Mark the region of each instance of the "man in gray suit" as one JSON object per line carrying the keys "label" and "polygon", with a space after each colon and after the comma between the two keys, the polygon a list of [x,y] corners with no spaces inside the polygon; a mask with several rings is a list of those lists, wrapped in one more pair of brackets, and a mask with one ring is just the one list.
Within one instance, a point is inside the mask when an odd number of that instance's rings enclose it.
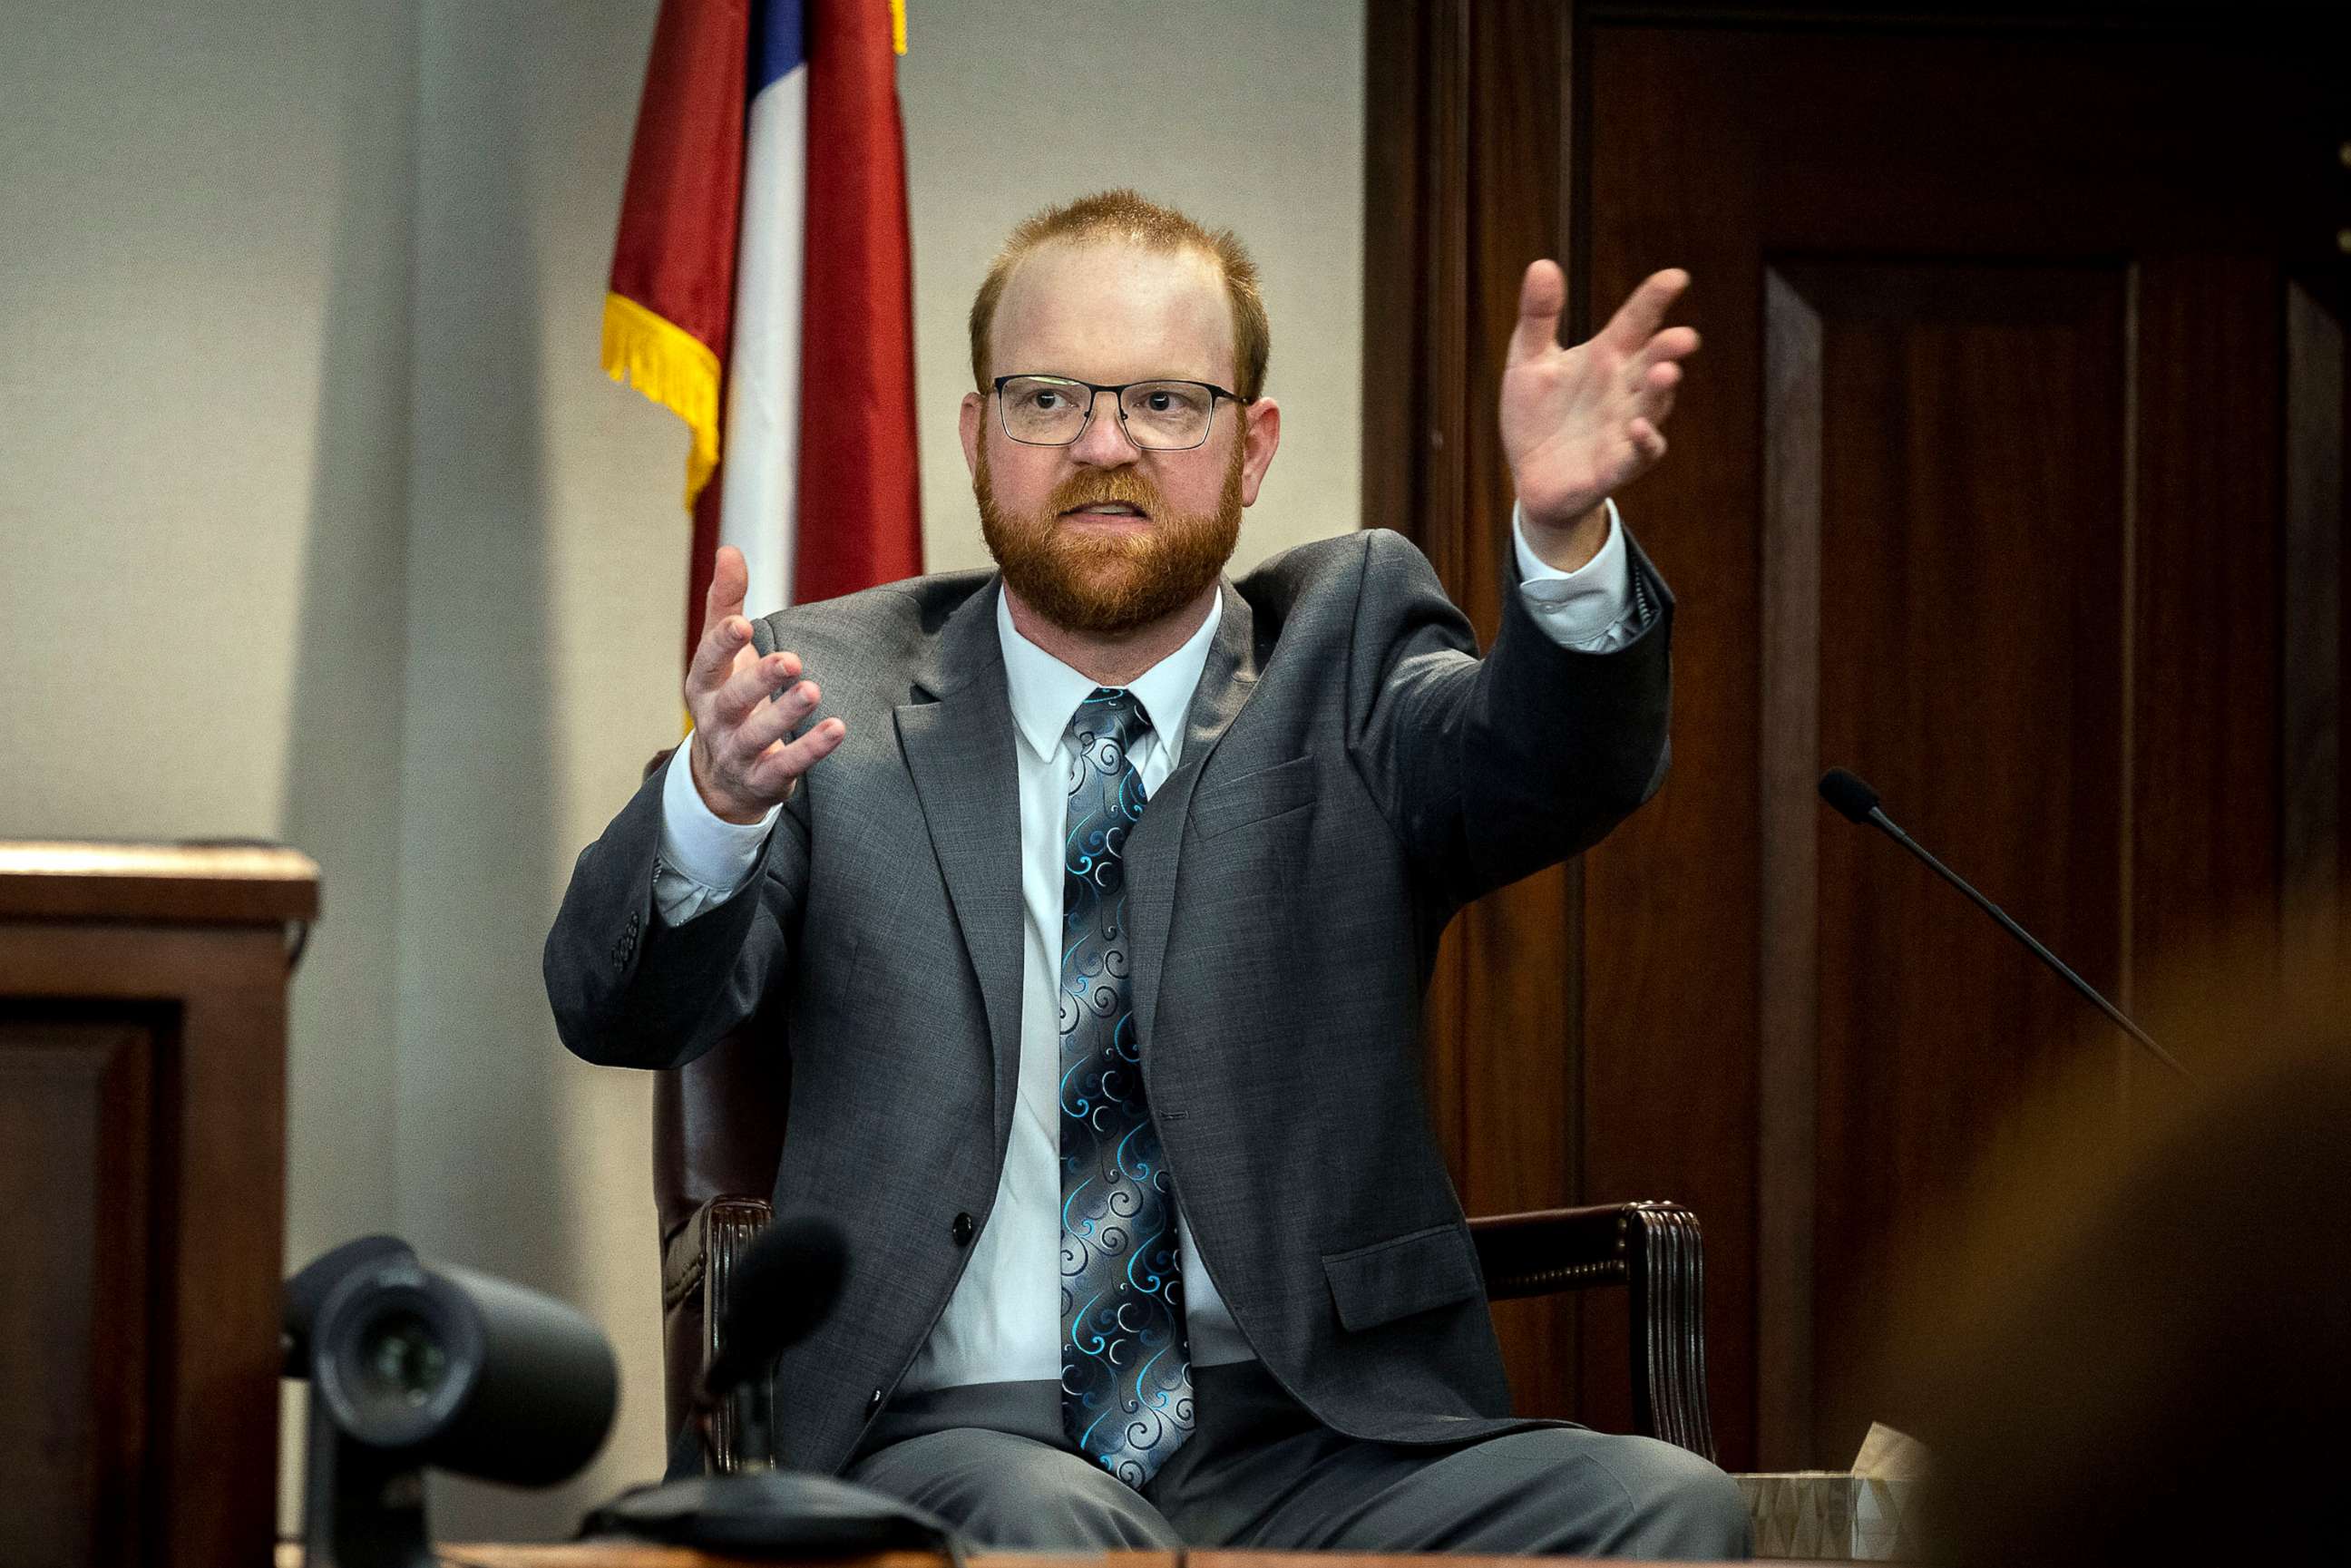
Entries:
{"label": "man in gray suit", "polygon": [[722,549],[685,693],[695,733],[581,857],[547,947],[547,981],[564,1042],[589,1061],[659,1068],[690,1059],[766,1005],[793,1070],[776,1204],[833,1215],[855,1249],[839,1310],[780,1363],[777,1459],[907,1496],[998,1546],[1199,1545],[1730,1555],[1744,1550],[1745,1512],[1726,1477],[1669,1445],[1513,1418],[1474,1253],[1423,1103],[1416,1025],[1439,932],[1462,903],[1586,847],[1656,789],[1666,768],[1670,596],[1616,518],[1610,495],[1663,455],[1662,423],[1696,333],[1661,323],[1685,277],[1656,274],[1589,344],[1559,347],[1563,278],[1549,261],[1529,268],[1499,409],[1519,506],[1503,626],[1487,658],[1412,546],[1378,529],[1292,549],[1235,583],[1221,573],[1280,441],[1280,410],[1262,391],[1270,337],[1254,269],[1238,241],[1124,191],[1046,211],[1017,229],[977,298],[961,433],[996,572],[932,576],[748,621],[741,558]]}

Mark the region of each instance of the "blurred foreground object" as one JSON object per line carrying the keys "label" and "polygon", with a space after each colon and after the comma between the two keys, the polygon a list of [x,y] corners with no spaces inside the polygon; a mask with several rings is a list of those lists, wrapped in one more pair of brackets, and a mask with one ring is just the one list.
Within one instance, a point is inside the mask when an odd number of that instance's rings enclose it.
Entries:
{"label": "blurred foreground object", "polygon": [[2083,1096],[2116,1094],[2113,1078],[2046,1100],[2009,1149],[1999,1184],[1956,1247],[1917,1270],[1900,1385],[1922,1401],[1913,1426],[1937,1456],[1927,1504],[1938,1559],[1971,1563],[2339,1561],[2344,1546],[2342,1490],[2351,1436],[2351,1040],[2337,968],[2321,991],[2285,993],[2274,957],[2206,966],[2167,1034],[2196,1042],[2212,1080],[2138,1114],[2118,1150],[2081,1136]]}

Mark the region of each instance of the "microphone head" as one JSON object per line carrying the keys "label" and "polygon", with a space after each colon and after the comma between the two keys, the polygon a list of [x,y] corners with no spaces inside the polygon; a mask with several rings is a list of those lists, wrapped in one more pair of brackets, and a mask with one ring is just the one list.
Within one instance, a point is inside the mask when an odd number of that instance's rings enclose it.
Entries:
{"label": "microphone head", "polygon": [[1857,823],[1865,822],[1880,802],[1880,796],[1866,782],[1853,773],[1842,768],[1832,768],[1823,775],[1818,786],[1821,796],[1827,804],[1849,820]]}
{"label": "microphone head", "polygon": [[729,1277],[727,1306],[717,1333],[718,1353],[707,1372],[708,1389],[714,1398],[813,1331],[833,1310],[846,1278],[848,1257],[847,1239],[838,1224],[826,1215],[806,1211],[779,1217],[758,1236],[734,1264]]}

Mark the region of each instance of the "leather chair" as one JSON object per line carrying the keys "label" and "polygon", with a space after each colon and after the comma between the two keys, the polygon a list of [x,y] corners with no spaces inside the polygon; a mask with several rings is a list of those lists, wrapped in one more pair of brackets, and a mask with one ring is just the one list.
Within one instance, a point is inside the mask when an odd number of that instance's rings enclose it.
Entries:
{"label": "leather chair", "polygon": [[[653,1148],[653,1182],[661,1234],[667,1433],[675,1435],[685,1417],[691,1388],[713,1353],[734,1262],[769,1219],[789,1088],[789,1058],[771,1045],[780,1024],[758,1017],[685,1067],[656,1073]],[[1712,1460],[1714,1449],[1705,1388],[1701,1235],[1697,1217],[1672,1203],[1635,1202],[1470,1218],[1470,1228],[1491,1301],[1619,1285],[1627,1291],[1635,1433],[1666,1439]],[[722,1473],[738,1467],[737,1414],[722,1407],[712,1421],[713,1462]]]}

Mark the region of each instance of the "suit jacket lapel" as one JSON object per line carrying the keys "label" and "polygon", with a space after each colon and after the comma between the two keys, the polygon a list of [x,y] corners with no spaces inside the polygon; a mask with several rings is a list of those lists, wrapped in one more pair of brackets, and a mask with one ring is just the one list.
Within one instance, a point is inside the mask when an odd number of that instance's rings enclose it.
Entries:
{"label": "suit jacket lapel", "polygon": [[1168,938],[1189,799],[1210,754],[1245,703],[1257,679],[1252,611],[1228,580],[1222,585],[1222,618],[1187,715],[1180,764],[1151,798],[1127,846],[1128,909],[1135,952],[1132,973],[1139,1037],[1146,1053],[1151,1048],[1163,957]]}
{"label": "suit jacket lapel", "polygon": [[1014,731],[995,618],[997,586],[968,600],[949,617],[933,645],[933,663],[916,680],[913,700],[894,709],[897,732],[957,923],[983,998],[992,1051],[994,1124],[1000,1142],[1008,1124],[1017,1091],[1022,979],[1020,820]]}

